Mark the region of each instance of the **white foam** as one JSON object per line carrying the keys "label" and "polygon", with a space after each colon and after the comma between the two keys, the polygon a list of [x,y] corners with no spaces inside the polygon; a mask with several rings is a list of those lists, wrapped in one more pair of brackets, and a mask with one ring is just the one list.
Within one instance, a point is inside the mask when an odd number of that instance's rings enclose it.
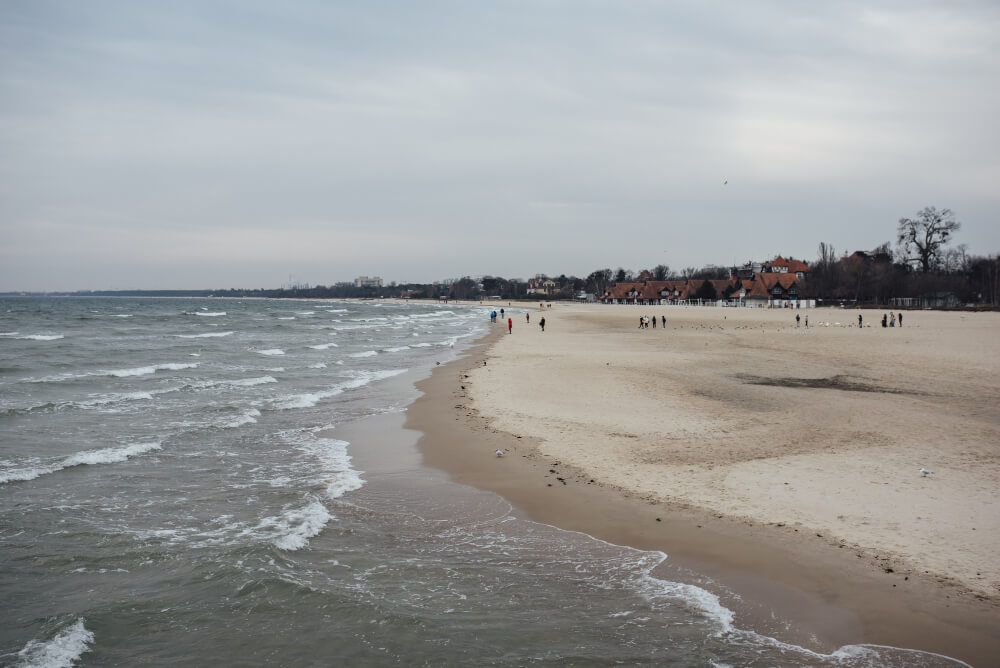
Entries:
{"label": "white foam", "polygon": [[270,356],[280,356],[285,355],[285,351],[280,349],[268,349],[266,350],[260,350],[254,351],[261,355]]}
{"label": "white foam", "polygon": [[327,364],[323,363],[324,362],[321,362],[310,365],[309,368],[314,369],[320,369],[327,368]]}
{"label": "white foam", "polygon": [[123,318],[130,318],[134,316],[131,314],[116,314],[112,317]]}
{"label": "white foam", "polygon": [[440,318],[444,316],[453,316],[456,314],[452,311],[448,310],[441,311],[436,311],[431,313],[421,314],[412,314],[410,317],[414,319],[435,319]]}
{"label": "white foam", "polygon": [[163,370],[174,371],[196,368],[200,365],[196,363],[169,363],[126,369],[112,370],[100,372],[95,375],[106,375],[116,377],[127,377],[149,375]]}
{"label": "white foam", "polygon": [[309,348],[317,350],[326,350],[332,347],[339,347],[337,343],[329,343],[321,344],[306,346]]}
{"label": "white foam", "polygon": [[276,319],[281,320],[293,320],[297,319],[293,316],[287,316],[285,317],[279,317]]}
{"label": "white foam", "polygon": [[256,423],[261,414],[259,410],[255,409],[249,409],[248,411],[239,416],[218,425],[219,427],[228,429],[231,428],[237,428],[246,424]]}
{"label": "white foam", "polygon": [[67,468],[79,465],[93,465],[124,462],[131,457],[154,450],[160,450],[162,445],[158,442],[146,442],[120,447],[106,448],[97,450],[85,451],[72,455],[63,460],[61,468]]}
{"label": "white foam", "polygon": [[322,481],[325,485],[328,498],[339,498],[348,492],[360,489],[365,484],[360,471],[353,469],[351,465],[352,459],[348,452],[349,443],[338,439],[324,438],[314,438],[302,442],[301,449],[319,459]]}
{"label": "white foam", "polygon": [[278,382],[273,376],[260,377],[234,380],[222,381],[220,384],[243,387],[247,387]]}
{"label": "white foam", "polygon": [[409,346],[401,346],[388,348],[383,349],[383,352],[401,352],[412,348]]}
{"label": "white foam", "polygon": [[356,358],[362,358],[376,356],[378,353],[374,350],[365,351],[351,354],[350,353],[349,357]]}
{"label": "white foam", "polygon": [[0,336],[7,337],[15,337],[19,335],[19,332],[15,331],[13,332],[0,332]]}
{"label": "white foam", "polygon": [[94,465],[124,462],[131,457],[151,451],[161,449],[161,444],[157,442],[148,442],[113,448],[107,448],[80,452],[48,465],[41,465],[37,459],[33,464],[22,468],[11,468],[0,472],[0,485],[12,482],[27,481],[68,468],[83,465]]}
{"label": "white foam", "polygon": [[18,659],[16,666],[20,668],[55,668],[70,667],[79,660],[84,653],[90,650],[89,644],[94,642],[95,637],[93,633],[85,628],[83,618],[78,618],[75,622],[61,631],[49,641],[45,642],[34,640],[29,641],[17,655]]}
{"label": "white foam", "polygon": [[179,338],[191,339],[204,338],[213,338],[230,336],[234,334],[233,330],[224,332],[211,332],[199,334],[187,334],[189,335],[180,334],[175,336]]}
{"label": "white foam", "polygon": [[72,402],[79,406],[84,407],[100,406],[130,401],[149,400],[153,399],[152,393],[148,392],[132,392],[128,393],[120,393],[100,396],[86,401]]}
{"label": "white foam", "polygon": [[306,547],[309,543],[309,539],[319,534],[332,517],[324,505],[318,501],[314,501],[305,507],[296,509],[286,509],[281,516],[266,518],[260,522],[257,529],[279,534],[272,542],[277,548],[288,551],[295,551]]}
{"label": "white foam", "polygon": [[196,363],[168,363],[127,369],[107,370],[102,370],[83,373],[66,373],[38,378],[27,378],[22,382],[33,383],[58,382],[69,380],[94,376],[129,377],[148,375],[165,370],[175,371],[196,368],[200,365]]}
{"label": "white foam", "polygon": [[218,317],[225,316],[228,314],[224,312],[196,312],[195,315],[205,317]]}
{"label": "white foam", "polygon": [[312,407],[323,400],[340,394],[349,389],[355,389],[376,381],[405,373],[405,369],[400,370],[390,370],[370,372],[366,371],[359,372],[356,377],[326,389],[313,392],[287,396],[276,399],[273,404],[274,409],[281,410]]}
{"label": "white foam", "polygon": [[65,335],[53,335],[35,334],[30,335],[19,335],[14,338],[21,340],[49,341],[63,339]]}

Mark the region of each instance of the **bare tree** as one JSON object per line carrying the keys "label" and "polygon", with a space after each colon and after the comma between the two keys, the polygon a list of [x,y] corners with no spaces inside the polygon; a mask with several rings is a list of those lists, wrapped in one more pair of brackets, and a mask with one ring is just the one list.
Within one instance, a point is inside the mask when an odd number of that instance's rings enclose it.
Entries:
{"label": "bare tree", "polygon": [[669,275],[670,271],[669,267],[663,264],[659,264],[652,269],[651,273],[654,279],[654,280],[661,281],[666,280]]}
{"label": "bare tree", "polygon": [[634,274],[632,270],[627,270],[621,267],[616,270],[614,277],[614,282],[621,282],[632,281],[634,277]]}
{"label": "bare tree", "polygon": [[586,284],[588,289],[595,294],[602,296],[606,288],[612,280],[613,276],[613,272],[609,267],[592,272],[586,279]]}
{"label": "bare tree", "polygon": [[898,223],[897,238],[905,253],[907,261],[920,267],[923,273],[928,273],[940,264],[944,247],[951,235],[959,230],[961,226],[950,209],[938,210],[934,207],[926,207],[917,213],[916,219],[901,218]]}

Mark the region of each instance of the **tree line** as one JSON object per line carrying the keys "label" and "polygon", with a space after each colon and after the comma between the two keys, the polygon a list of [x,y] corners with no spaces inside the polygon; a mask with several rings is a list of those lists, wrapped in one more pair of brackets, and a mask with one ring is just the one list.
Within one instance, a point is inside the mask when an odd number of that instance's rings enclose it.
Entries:
{"label": "tree line", "polygon": [[[917,303],[955,303],[1000,306],[1000,255],[976,256],[969,254],[965,243],[953,247],[948,244],[961,227],[951,210],[925,206],[914,218],[900,218],[897,225],[895,247],[888,241],[873,249],[838,255],[832,244],[821,242],[806,279],[800,283],[799,296],[805,298],[876,305],[888,304],[891,299],[910,299]],[[676,272],[662,263],[636,272],[622,267],[597,269],[583,278],[564,275],[549,277],[557,286],[554,291],[543,294],[531,292],[528,281],[497,276],[467,277],[445,283],[406,283],[377,287],[359,287],[349,283],[324,286],[267,289],[94,291],[57,294],[104,296],[205,296],[234,297],[367,299],[394,298],[472,300],[491,298],[538,301],[572,299],[585,292],[600,297],[611,284],[646,278],[652,280],[680,280],[727,279],[736,268],[716,265],[688,267]],[[715,288],[706,281],[694,294],[695,298],[716,300]]]}
{"label": "tree line", "polygon": [[886,242],[873,249],[838,256],[832,244],[819,243],[817,260],[812,264],[809,279],[803,287],[805,296],[879,305],[888,303],[890,299],[911,299],[919,303],[955,303],[1000,306],[1000,255],[976,256],[970,254],[965,243],[952,247],[947,244],[962,227],[951,210],[925,206],[914,218],[900,218],[896,230],[896,245]]}

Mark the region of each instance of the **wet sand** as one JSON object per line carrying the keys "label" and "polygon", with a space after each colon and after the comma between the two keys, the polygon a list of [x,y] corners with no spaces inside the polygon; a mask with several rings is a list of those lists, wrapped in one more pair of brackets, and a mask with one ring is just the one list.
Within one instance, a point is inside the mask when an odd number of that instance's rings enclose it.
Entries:
{"label": "wet sand", "polygon": [[[736,613],[736,624],[827,652],[845,644],[872,643],[914,648],[945,654],[980,666],[991,665],[1000,653],[999,559],[1000,515],[995,497],[1000,469],[1000,383],[997,379],[999,314],[906,313],[905,329],[856,328],[857,312],[811,310],[808,332],[787,311],[558,305],[545,313],[545,333],[536,324],[542,313],[533,311],[529,325],[516,316],[513,336],[499,327],[465,358],[439,368],[417,387],[425,394],[409,409],[406,426],[423,432],[419,445],[427,464],[445,470],[458,481],[500,493],[531,518],[614,542],[668,553],[661,576],[706,586]],[[667,315],[667,329],[637,329],[638,315]],[[920,475],[921,465],[936,473]]]}

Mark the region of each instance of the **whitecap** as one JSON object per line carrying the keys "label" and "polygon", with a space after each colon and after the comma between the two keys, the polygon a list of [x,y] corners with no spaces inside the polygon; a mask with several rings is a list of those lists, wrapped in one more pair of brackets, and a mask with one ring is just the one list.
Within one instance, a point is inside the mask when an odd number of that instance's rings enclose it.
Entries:
{"label": "whitecap", "polygon": [[259,523],[256,529],[278,534],[272,542],[279,549],[287,551],[295,551],[306,547],[309,543],[309,539],[319,534],[332,518],[329,512],[323,504],[318,501],[314,501],[303,508],[286,508],[281,516],[266,518]]}
{"label": "whitecap", "polygon": [[362,358],[376,356],[378,353],[374,350],[365,351],[351,354],[349,356],[353,358]]}
{"label": "whitecap", "polygon": [[285,351],[280,349],[268,349],[266,350],[258,350],[254,351],[261,355],[272,356],[280,356],[285,355]]}
{"label": "whitecap", "polygon": [[205,317],[217,317],[226,316],[228,312],[196,312],[195,315]]}
{"label": "whitecap", "polygon": [[45,668],[68,667],[77,662],[85,652],[90,651],[90,645],[95,639],[94,633],[85,628],[83,618],[78,618],[75,622],[62,630],[54,637],[46,642],[35,640],[29,641],[22,650],[18,652],[18,668]]}
{"label": "whitecap", "polygon": [[383,352],[401,352],[412,348],[409,346],[401,346],[388,348],[383,349]]}
{"label": "whitecap", "polygon": [[255,409],[250,409],[241,415],[226,421],[221,422],[218,426],[225,429],[237,428],[246,424],[257,423],[257,418],[261,415],[259,410]]}
{"label": "whitecap", "polygon": [[139,367],[126,369],[112,370],[101,372],[96,375],[104,375],[116,377],[127,377],[149,375],[163,370],[172,371],[176,371],[195,368],[199,366],[197,363],[168,363],[164,364],[154,365],[143,367]]}
{"label": "whitecap", "polygon": [[[398,370],[370,371],[359,372],[355,377],[324,390],[281,397],[274,400],[272,407],[277,410],[283,410],[313,407],[323,400],[340,394],[347,390],[359,388],[375,381],[395,376],[406,372],[406,368]],[[342,364],[339,360],[336,364]]]}
{"label": "whitecap", "polygon": [[70,403],[83,407],[89,407],[106,405],[120,403],[129,401],[148,400],[153,400],[153,395],[149,392],[140,392],[120,393],[100,396],[84,401]]}
{"label": "whitecap", "polygon": [[55,334],[51,335],[41,334],[34,334],[30,335],[19,335],[14,338],[21,340],[48,341],[63,339],[65,335]]}
{"label": "whitecap", "polygon": [[274,383],[279,382],[273,376],[264,376],[260,377],[222,381],[218,384],[223,384],[232,386],[247,387],[263,384]]}
{"label": "whitecap", "polygon": [[306,346],[309,348],[317,350],[324,350],[328,349],[332,347],[339,347],[337,343],[329,343],[321,344]]}
{"label": "whitecap", "polygon": [[362,472],[353,469],[351,465],[352,459],[348,452],[349,442],[335,439],[318,438],[308,450],[320,460],[322,472],[327,494],[330,498],[339,498],[348,492],[360,489],[364,484],[364,480],[361,476]]}
{"label": "whitecap", "polygon": [[134,456],[154,450],[160,450],[162,445],[158,442],[146,442],[120,447],[105,448],[77,453],[66,458],[59,468],[67,468],[79,465],[93,465],[123,462]]}
{"label": "whitecap", "polygon": [[19,332],[15,331],[13,332],[0,332],[0,337],[15,337],[19,335]]}
{"label": "whitecap", "polygon": [[320,362],[309,366],[309,368],[314,369],[320,369],[327,368],[327,364]]}
{"label": "whitecap", "polygon": [[279,317],[276,319],[281,320],[293,320],[297,319],[293,316],[287,316],[285,317]]}
{"label": "whitecap", "polygon": [[192,339],[201,338],[208,338],[225,337],[234,334],[233,330],[224,332],[211,332],[199,334],[182,334],[174,335],[178,338]]}
{"label": "whitecap", "polygon": [[68,468],[83,465],[94,465],[124,462],[131,457],[151,451],[161,449],[161,444],[157,442],[148,442],[113,448],[107,448],[80,452],[48,465],[41,465],[40,460],[34,460],[33,464],[20,468],[9,468],[0,472],[0,484],[12,482],[27,481]]}

